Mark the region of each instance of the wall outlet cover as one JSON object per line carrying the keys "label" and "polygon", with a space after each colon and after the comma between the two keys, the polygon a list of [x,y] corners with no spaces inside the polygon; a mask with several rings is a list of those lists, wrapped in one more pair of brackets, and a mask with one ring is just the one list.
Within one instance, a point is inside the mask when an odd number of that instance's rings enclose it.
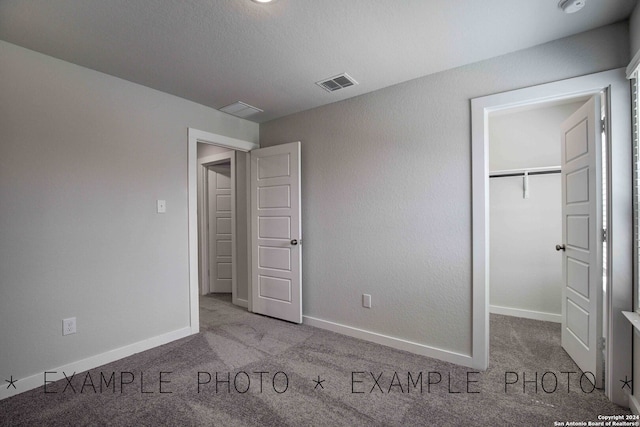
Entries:
{"label": "wall outlet cover", "polygon": [[157,200],[157,213],[166,213],[166,200]]}
{"label": "wall outlet cover", "polygon": [[63,336],[66,335],[74,334],[77,332],[76,329],[76,318],[75,317],[71,318],[63,319]]}

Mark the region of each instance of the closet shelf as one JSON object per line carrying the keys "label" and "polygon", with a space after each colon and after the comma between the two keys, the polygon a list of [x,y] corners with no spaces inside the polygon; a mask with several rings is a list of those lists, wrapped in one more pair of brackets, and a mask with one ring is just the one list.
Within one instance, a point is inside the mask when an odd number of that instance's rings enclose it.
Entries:
{"label": "closet shelf", "polygon": [[561,173],[561,166],[552,166],[550,167],[543,167],[520,169],[503,170],[490,172],[489,178],[510,177],[523,176],[523,199],[529,199],[529,176],[536,175]]}
{"label": "closet shelf", "polygon": [[639,314],[635,312],[631,312],[623,311],[622,313],[631,323],[639,332],[640,330],[640,316]]}
{"label": "closet shelf", "polygon": [[551,166],[549,167],[538,167],[534,168],[514,169],[508,169],[504,170],[492,171],[488,174],[490,178],[499,177],[508,177],[530,175],[550,174],[555,173],[561,173],[561,166]]}

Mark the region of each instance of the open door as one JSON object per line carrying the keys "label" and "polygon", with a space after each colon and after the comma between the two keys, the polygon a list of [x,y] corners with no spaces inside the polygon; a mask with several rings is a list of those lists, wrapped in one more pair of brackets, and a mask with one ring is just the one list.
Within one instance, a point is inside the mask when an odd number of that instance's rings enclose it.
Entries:
{"label": "open door", "polygon": [[234,211],[232,180],[232,164],[234,160],[232,155],[230,162],[210,165],[207,172],[208,186],[208,208],[209,216],[208,220],[209,244],[209,293],[234,293],[232,283],[234,257],[232,243],[234,231],[232,227]]}
{"label": "open door", "polygon": [[557,251],[562,251],[563,276],[561,344],[582,371],[592,373],[586,376],[599,388],[603,387],[604,373],[603,352],[601,344],[602,328],[602,235],[602,205],[601,140],[600,97],[595,95],[563,123],[561,141],[562,221],[562,244],[556,246]]}
{"label": "open door", "polygon": [[300,157],[300,142],[286,144],[251,150],[251,222],[252,244],[252,311],[261,314],[297,323],[302,323],[301,254]]}

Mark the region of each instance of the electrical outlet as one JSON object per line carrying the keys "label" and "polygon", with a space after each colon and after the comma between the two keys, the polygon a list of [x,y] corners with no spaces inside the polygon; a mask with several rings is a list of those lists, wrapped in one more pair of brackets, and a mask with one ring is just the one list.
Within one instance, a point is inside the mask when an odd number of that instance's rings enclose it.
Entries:
{"label": "electrical outlet", "polygon": [[362,303],[363,307],[367,308],[371,308],[371,295],[367,294],[363,294],[362,297]]}
{"label": "electrical outlet", "polygon": [[73,318],[63,319],[63,337],[64,335],[75,334],[76,332],[76,319],[74,316]]}
{"label": "electrical outlet", "polygon": [[157,200],[157,213],[166,213],[166,200]]}

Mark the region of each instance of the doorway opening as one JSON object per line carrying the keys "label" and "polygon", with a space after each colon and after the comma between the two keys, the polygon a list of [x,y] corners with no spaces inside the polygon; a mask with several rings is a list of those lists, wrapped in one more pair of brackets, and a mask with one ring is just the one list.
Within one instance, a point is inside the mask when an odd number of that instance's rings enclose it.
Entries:
{"label": "doorway opening", "polygon": [[[188,137],[188,220],[189,295],[190,329],[192,334],[200,332],[200,295],[210,290],[208,269],[201,268],[203,250],[200,245],[207,240],[216,240],[215,235],[206,239],[201,235],[205,228],[200,220],[206,216],[198,211],[203,208],[202,193],[203,185],[197,186],[210,171],[207,167],[219,163],[221,152],[212,158],[201,157],[200,165],[198,159],[198,143],[204,143],[235,151],[235,174],[236,202],[232,205],[246,213],[247,220],[237,220],[235,228],[237,239],[229,232],[237,248],[231,250],[239,264],[246,261],[246,267],[235,267],[237,275],[231,274],[232,284],[235,276],[237,294],[234,302],[244,306],[242,295],[246,288],[246,308],[251,312],[302,324],[302,260],[300,156],[300,141],[260,148],[257,144],[224,136],[189,128]],[[240,273],[246,273],[246,285],[241,279]],[[246,191],[246,197],[239,194],[242,190]],[[237,207],[244,202],[244,209]],[[208,255],[204,261],[210,264]],[[214,217],[209,223],[219,220]],[[246,238],[239,237],[246,232]],[[246,243],[246,250],[241,247]],[[217,207],[209,210],[217,211]]]}
{"label": "doorway opening", "polygon": [[[585,98],[579,98],[502,110],[489,115],[489,164],[490,280],[490,313],[561,323],[561,292],[562,270],[561,258],[554,248],[561,240],[562,229],[561,212],[561,180],[560,125],[585,102]],[[513,250],[516,243],[519,250]]]}
{"label": "doorway opening", "polygon": [[[628,161],[631,136],[631,127],[629,117],[629,85],[623,68],[527,88],[478,98],[471,100],[472,124],[472,245],[472,319],[473,323],[472,344],[472,358],[474,367],[485,370],[489,364],[490,265],[489,156],[489,118],[491,113],[513,108],[595,96],[606,90],[608,95],[605,103],[610,114],[605,124],[608,130],[607,175],[608,202],[606,206],[608,254],[605,306],[607,341],[598,345],[604,345],[607,362],[605,372],[605,393],[610,400],[622,406],[627,406],[627,396],[617,386],[617,380],[631,376],[631,326],[621,313],[630,306],[632,291],[632,258],[629,253],[632,224],[630,220],[631,202],[628,196],[631,192],[631,169]],[[588,226],[591,233],[601,232]],[[572,226],[581,225],[572,219]]]}
{"label": "doorway opening", "polygon": [[[492,320],[508,331],[511,326],[538,347],[547,349],[538,359],[550,357],[555,365],[567,364],[569,356],[597,388],[604,388],[604,368],[606,361],[603,343],[606,338],[606,279],[606,213],[606,132],[601,125],[606,119],[606,92],[587,97],[582,96],[500,110],[489,114],[488,122],[490,266],[489,271],[490,313],[509,317],[492,316]],[[532,321],[520,321],[515,318],[524,318]]]}
{"label": "doorway opening", "polygon": [[198,142],[198,214],[200,294],[229,294],[233,304],[248,308],[248,301],[247,223],[246,166],[246,154],[224,147]]}
{"label": "doorway opening", "polygon": [[[236,211],[247,211],[249,204],[249,195],[247,189],[250,169],[248,151],[258,148],[258,144],[190,128],[188,134],[188,198],[189,260],[190,326],[193,334],[200,332],[200,318],[199,314],[200,296],[210,292],[209,278],[210,270],[208,266],[210,261],[207,226],[211,219],[205,215],[204,202],[205,179],[214,179],[216,175],[209,174],[209,167],[227,161],[234,170],[233,174],[235,191],[221,201]],[[235,277],[235,299],[233,303],[251,310],[251,300],[249,296],[251,291],[250,270],[251,263],[250,238],[250,215],[245,214],[245,220],[239,220],[236,212],[234,224],[229,224],[230,221],[223,219],[220,224],[224,231],[235,231],[235,235],[231,233],[220,233],[234,238],[224,239],[220,247],[223,253],[234,255],[230,274],[228,274],[229,265],[222,267],[228,271],[221,276],[230,276],[233,282]],[[232,204],[231,195],[236,199]],[[203,258],[207,269],[203,268]],[[217,220],[213,213],[213,222]],[[222,258],[223,263],[229,259]],[[211,240],[215,240],[215,233]],[[235,161],[231,163],[232,156]],[[231,247],[228,242],[232,240]],[[239,188],[246,191],[238,191]]]}

